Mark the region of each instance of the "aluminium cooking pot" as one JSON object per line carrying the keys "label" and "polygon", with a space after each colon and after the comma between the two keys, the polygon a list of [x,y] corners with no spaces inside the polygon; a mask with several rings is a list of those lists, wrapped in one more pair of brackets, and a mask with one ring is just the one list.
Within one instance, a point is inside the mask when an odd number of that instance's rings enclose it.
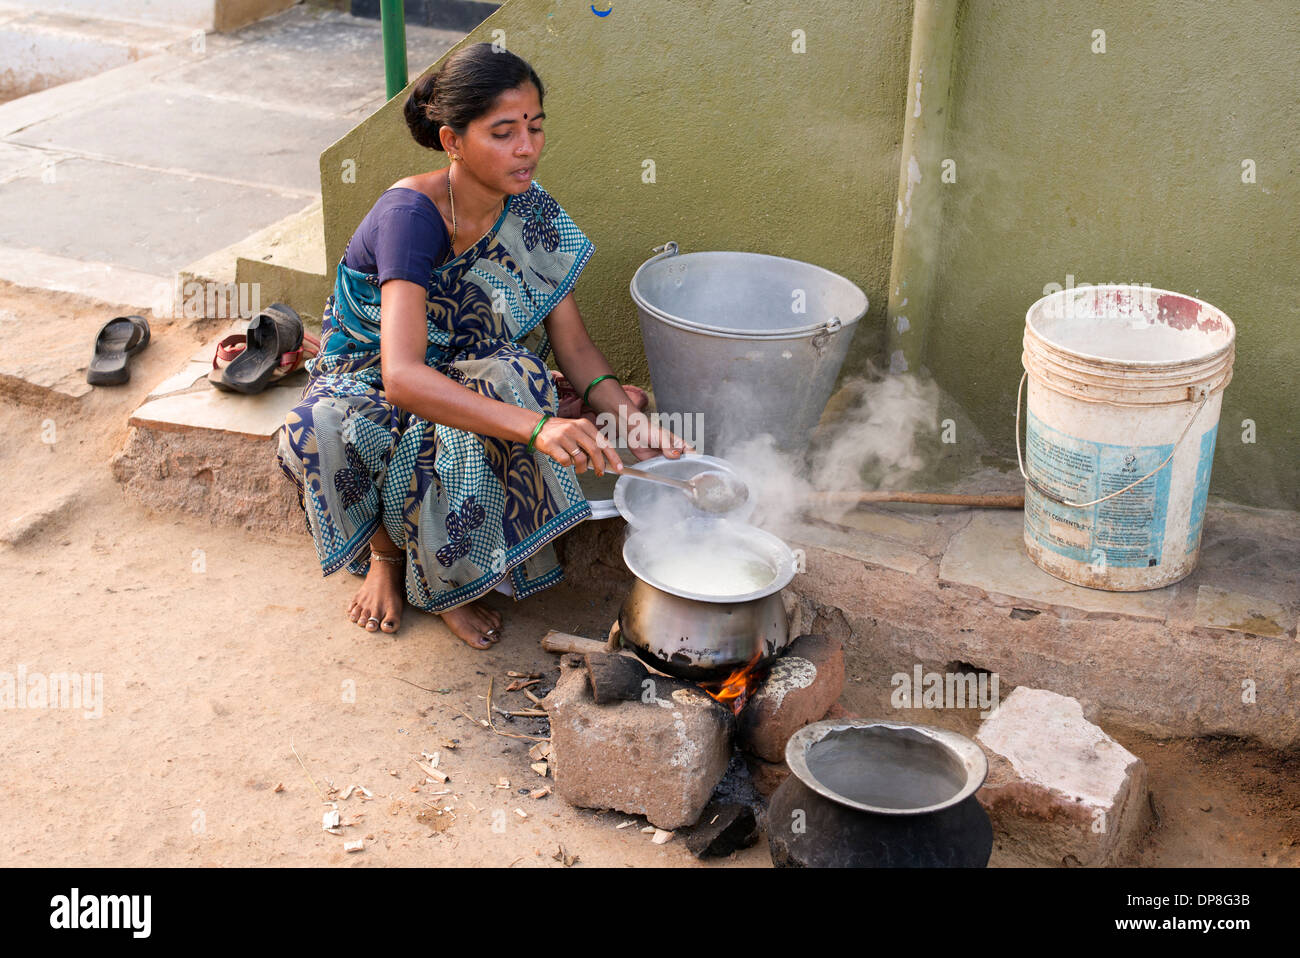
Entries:
{"label": "aluminium cooking pot", "polygon": [[[623,641],[653,668],[689,681],[717,680],[754,661],[761,664],[773,658],[789,642],[789,619],[780,593],[796,574],[796,555],[781,539],[755,527],[723,520],[691,519],[662,530],[645,528],[627,537],[623,552],[625,562],[636,578],[617,620]],[[684,568],[698,569],[701,562],[718,565],[724,573],[728,562],[742,563],[753,587],[741,592],[721,592],[702,579],[692,579],[679,575]]]}

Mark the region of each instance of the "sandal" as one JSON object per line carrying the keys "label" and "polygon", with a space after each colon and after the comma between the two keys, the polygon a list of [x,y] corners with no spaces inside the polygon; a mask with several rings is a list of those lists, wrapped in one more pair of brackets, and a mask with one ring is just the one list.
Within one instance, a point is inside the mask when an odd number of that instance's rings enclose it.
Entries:
{"label": "sandal", "polygon": [[133,316],[114,317],[100,329],[95,340],[92,358],[87,370],[87,382],[93,385],[117,385],[129,382],[130,372],[127,362],[129,358],[144,349],[150,341],[150,326],[142,316]]}
{"label": "sandal", "polygon": [[[224,371],[236,357],[246,349],[246,334],[233,334],[226,337],[217,344],[213,361],[213,369],[208,375],[209,381],[216,387],[225,391],[232,391],[221,381]],[[304,331],[303,344],[299,349],[291,351],[282,355],[279,363],[268,384],[272,385],[296,371],[303,368],[307,361],[319,355],[320,343],[313,335]]]}
{"label": "sandal", "polygon": [[260,393],[268,386],[302,367],[306,360],[319,354],[320,344],[317,338],[305,332],[299,315],[285,304],[275,303],[252,318],[245,333],[228,335],[217,345],[208,379],[218,389],[249,394]]}

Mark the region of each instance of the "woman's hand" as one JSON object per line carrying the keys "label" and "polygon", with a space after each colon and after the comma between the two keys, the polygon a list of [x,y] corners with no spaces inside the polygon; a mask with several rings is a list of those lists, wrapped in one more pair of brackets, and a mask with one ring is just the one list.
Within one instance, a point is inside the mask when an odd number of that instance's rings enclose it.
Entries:
{"label": "woman's hand", "polygon": [[626,434],[629,448],[638,460],[646,460],[661,454],[670,459],[680,458],[683,454],[696,451],[692,446],[668,430],[660,427],[643,412],[633,412],[626,417]]}
{"label": "woman's hand", "polygon": [[623,464],[616,449],[605,440],[590,421],[584,418],[570,419],[552,417],[544,423],[533,446],[563,466],[572,465],[579,474],[593,468],[598,476],[603,476],[607,469],[616,472],[622,472]]}

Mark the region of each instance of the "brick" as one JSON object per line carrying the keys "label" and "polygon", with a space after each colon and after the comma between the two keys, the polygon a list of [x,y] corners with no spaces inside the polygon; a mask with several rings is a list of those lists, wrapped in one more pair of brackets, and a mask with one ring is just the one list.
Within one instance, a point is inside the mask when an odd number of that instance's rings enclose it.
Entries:
{"label": "brick", "polygon": [[579,807],[606,808],[645,816],[654,826],[669,830],[695,824],[727,770],[734,735],[735,717],[696,686],[664,677],[656,678],[655,700],[595,704],[584,668],[564,668],[555,687],[543,701],[551,722],[552,771],[557,795]]}
{"label": "brick", "polygon": [[803,635],[796,639],[773,665],[770,674],[741,712],[739,724],[739,740],[742,748],[770,762],[783,762],[786,741],[799,729],[822,718],[842,693],[845,673],[843,648],[839,641],[822,635]]}
{"label": "brick", "polygon": [[1050,691],[1019,686],[981,726],[976,738],[990,760],[989,778],[977,795],[989,814],[996,835],[992,865],[1051,866],[1072,865],[1105,866],[1123,863],[1143,836],[1151,819],[1145,764],[1086,719],[1077,700]]}

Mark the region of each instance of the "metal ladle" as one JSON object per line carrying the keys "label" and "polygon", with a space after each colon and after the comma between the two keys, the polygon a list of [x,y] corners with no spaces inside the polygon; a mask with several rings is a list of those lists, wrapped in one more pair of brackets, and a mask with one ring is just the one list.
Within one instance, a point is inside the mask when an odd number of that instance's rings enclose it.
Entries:
{"label": "metal ladle", "polygon": [[748,489],[744,482],[731,474],[718,470],[702,471],[688,480],[675,479],[631,467],[625,467],[620,474],[676,487],[684,491],[695,507],[703,512],[720,513],[729,512],[745,503],[749,496]]}

